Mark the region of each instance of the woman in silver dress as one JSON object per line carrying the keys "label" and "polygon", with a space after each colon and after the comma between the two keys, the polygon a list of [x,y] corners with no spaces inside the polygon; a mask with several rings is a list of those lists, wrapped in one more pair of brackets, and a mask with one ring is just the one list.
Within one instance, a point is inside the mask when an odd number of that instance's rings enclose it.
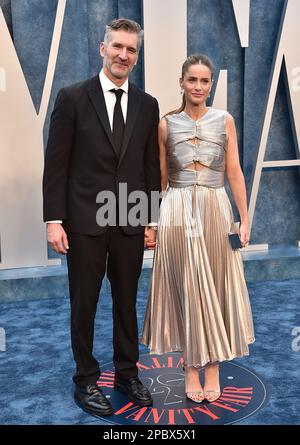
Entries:
{"label": "woman in silver dress", "polygon": [[[248,345],[255,341],[251,311],[240,250],[232,250],[228,233],[238,233],[242,246],[247,246],[249,239],[249,226],[245,183],[239,160],[236,131],[233,117],[228,112],[205,106],[213,83],[211,62],[206,55],[192,55],[183,64],[180,82],[183,95],[183,103],[179,110],[169,113],[161,119],[159,130],[162,188],[165,192],[162,202],[149,296],[141,341],[150,348],[150,353],[159,354],[181,350],[185,373],[185,391],[188,398],[198,403],[205,399],[211,403],[220,397],[219,362],[250,354]],[[224,186],[225,173],[241,219],[238,230],[234,224],[232,208]],[[202,388],[199,372],[199,368],[204,368],[205,383]]]}

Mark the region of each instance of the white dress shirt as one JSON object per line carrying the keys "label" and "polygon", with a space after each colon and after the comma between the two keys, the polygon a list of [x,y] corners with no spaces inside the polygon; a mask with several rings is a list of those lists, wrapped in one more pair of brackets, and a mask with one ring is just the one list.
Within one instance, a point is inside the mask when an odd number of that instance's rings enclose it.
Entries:
{"label": "white dress shirt", "polygon": [[128,101],[128,88],[129,84],[128,79],[119,87],[114,84],[104,73],[102,68],[100,72],[99,77],[103,92],[110,124],[112,130],[113,116],[114,108],[116,101],[116,94],[110,91],[112,89],[122,89],[123,93],[121,99],[121,105],[124,121],[126,124],[127,109]]}

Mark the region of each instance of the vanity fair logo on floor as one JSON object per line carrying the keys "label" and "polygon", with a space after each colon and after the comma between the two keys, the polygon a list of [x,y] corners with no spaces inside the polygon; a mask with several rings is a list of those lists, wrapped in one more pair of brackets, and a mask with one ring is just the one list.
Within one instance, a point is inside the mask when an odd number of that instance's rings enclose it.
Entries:
{"label": "vanity fair logo on floor", "polygon": [[267,402],[267,393],[266,386],[260,377],[253,372],[232,362],[222,362],[220,370],[221,374],[222,395],[217,401],[210,403],[205,401],[200,404],[193,403],[185,398],[184,373],[182,369],[182,363],[179,352],[160,355],[141,355],[138,365],[140,378],[150,391],[153,398],[153,407],[140,407],[129,401],[126,396],[119,392],[114,390],[114,372],[113,363],[108,363],[102,366],[102,372],[98,384],[113,405],[115,411],[113,415],[102,419],[115,424],[132,425],[221,425],[235,423],[256,413]]}

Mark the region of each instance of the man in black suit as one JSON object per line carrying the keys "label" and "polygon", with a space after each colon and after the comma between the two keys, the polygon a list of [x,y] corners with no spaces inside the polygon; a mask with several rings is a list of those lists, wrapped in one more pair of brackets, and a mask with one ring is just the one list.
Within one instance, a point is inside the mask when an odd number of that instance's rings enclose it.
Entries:
{"label": "man in black suit", "polygon": [[[138,378],[138,331],[135,305],[138,279],[141,271],[144,247],[144,235],[148,246],[153,246],[155,242],[155,225],[144,226],[151,222],[150,199],[151,191],[160,191],[159,147],[157,138],[159,115],[157,100],[143,92],[128,81],[128,76],[137,61],[142,38],[142,31],[139,25],[130,19],[113,20],[105,29],[104,41],[100,45],[100,53],[103,58],[103,67],[100,74],[86,81],[60,90],[57,97],[51,119],[45,162],[43,185],[44,199],[44,219],[47,223],[48,242],[57,253],[67,254],[71,308],[71,337],[76,370],[73,380],[75,384],[75,400],[82,409],[96,416],[110,415],[113,411],[110,403],[96,384],[100,374],[99,363],[93,355],[94,320],[101,284],[106,271],[111,284],[113,303],[113,335],[115,378],[115,388],[127,394],[129,399],[140,406],[149,406],[152,402],[150,393]],[[112,193],[118,199],[119,187],[126,184],[126,199],[132,191],[145,192],[148,198],[147,222],[136,226],[127,221],[124,225],[124,217],[119,211],[125,202],[120,203],[114,214],[110,212],[110,223],[104,223],[99,217],[99,203],[107,204],[101,197],[102,192]],[[133,208],[134,203],[129,203],[127,213]]]}

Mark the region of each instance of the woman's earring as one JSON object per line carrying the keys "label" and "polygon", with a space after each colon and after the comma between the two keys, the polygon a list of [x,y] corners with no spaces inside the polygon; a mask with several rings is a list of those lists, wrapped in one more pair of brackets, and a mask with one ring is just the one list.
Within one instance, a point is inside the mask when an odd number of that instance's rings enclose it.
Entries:
{"label": "woman's earring", "polygon": [[183,89],[181,89],[180,94],[183,95]]}

